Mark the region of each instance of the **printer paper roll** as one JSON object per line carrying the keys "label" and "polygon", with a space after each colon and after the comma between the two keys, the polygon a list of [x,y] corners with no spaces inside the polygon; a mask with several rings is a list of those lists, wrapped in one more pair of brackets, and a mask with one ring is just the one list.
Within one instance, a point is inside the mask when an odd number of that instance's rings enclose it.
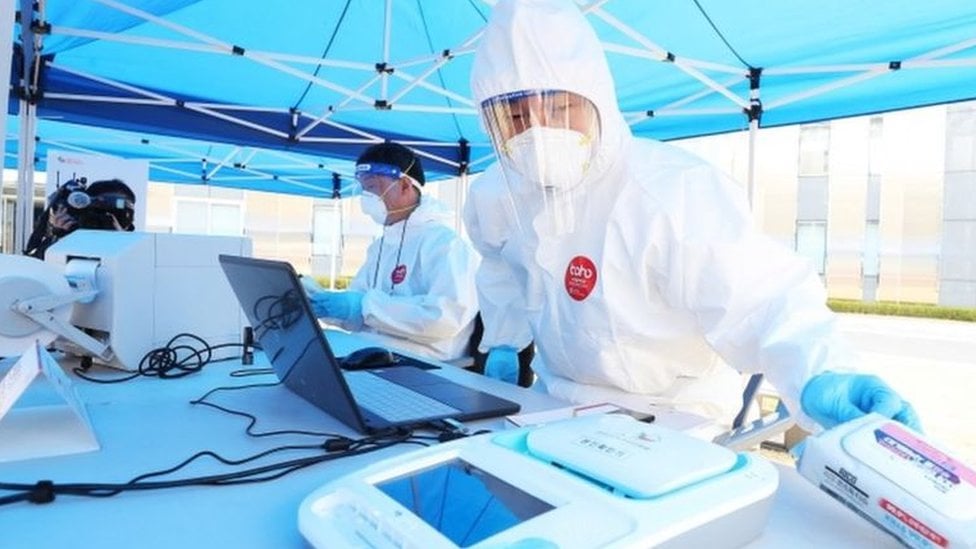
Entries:
{"label": "printer paper roll", "polygon": [[[0,357],[20,355],[37,340],[43,347],[52,342],[57,336],[18,311],[12,309],[20,300],[52,294],[71,294],[71,289],[65,277],[54,266],[32,257],[8,254],[0,254]],[[51,311],[55,316],[63,321],[68,321],[72,307],[70,303]]]}

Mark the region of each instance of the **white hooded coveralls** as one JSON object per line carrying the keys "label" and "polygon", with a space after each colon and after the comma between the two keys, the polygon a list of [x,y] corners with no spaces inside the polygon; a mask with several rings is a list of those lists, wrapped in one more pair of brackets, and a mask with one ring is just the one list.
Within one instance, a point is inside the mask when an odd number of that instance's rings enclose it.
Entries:
{"label": "white hooded coveralls", "polygon": [[833,370],[848,370],[849,354],[835,339],[834,316],[826,306],[823,286],[808,262],[754,230],[741,188],[709,164],[671,145],[633,137],[616,104],[612,79],[599,40],[576,6],[568,0],[501,0],[495,7],[478,49],[472,73],[472,89],[477,102],[516,90],[567,90],[594,101],[601,121],[600,149],[583,182],[574,190],[575,230],[557,237],[543,231],[531,199],[517,191],[527,187],[506,179],[497,162],[473,183],[464,212],[467,231],[483,259],[478,272],[479,299],[486,330],[480,346],[483,351],[497,345],[523,346],[534,338],[538,351],[533,367],[551,394],[577,402],[613,401],[638,410],[653,404],[703,414],[727,425],[741,405],[742,373],[762,372],[777,387],[794,416],[810,427],[812,423],[800,413],[799,397],[805,381],[829,366]]}
{"label": "white hooded coveralls", "polygon": [[466,355],[478,308],[474,277],[480,259],[469,244],[460,238],[450,225],[453,216],[441,203],[428,196],[421,196],[420,204],[405,220],[383,227],[383,238],[375,240],[368,248],[366,260],[350,284],[349,289],[364,292],[362,304],[363,324],[343,323],[344,328],[356,331],[383,346],[402,349],[440,360],[452,360]]}

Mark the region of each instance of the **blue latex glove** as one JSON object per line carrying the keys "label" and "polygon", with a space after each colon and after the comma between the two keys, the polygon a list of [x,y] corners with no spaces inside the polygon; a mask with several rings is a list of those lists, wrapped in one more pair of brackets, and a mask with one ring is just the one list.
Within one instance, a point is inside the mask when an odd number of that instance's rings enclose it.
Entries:
{"label": "blue latex glove", "polygon": [[493,347],[489,352],[485,365],[484,374],[489,377],[514,384],[518,383],[519,368],[518,351],[511,347],[501,346],[499,347]]}
{"label": "blue latex glove", "polygon": [[811,378],[804,386],[801,397],[801,407],[805,413],[824,427],[829,428],[872,412],[894,419],[916,430],[921,432],[921,423],[914,409],[878,377],[872,375],[825,372]]}
{"label": "blue latex glove", "polygon": [[342,321],[357,323],[363,323],[362,308],[363,293],[356,291],[323,291],[309,295],[313,310],[317,317],[335,319]]}

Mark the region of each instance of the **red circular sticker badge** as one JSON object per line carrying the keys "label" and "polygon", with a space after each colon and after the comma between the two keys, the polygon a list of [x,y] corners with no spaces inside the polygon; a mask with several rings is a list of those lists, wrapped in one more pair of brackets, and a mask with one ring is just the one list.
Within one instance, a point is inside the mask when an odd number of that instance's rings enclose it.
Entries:
{"label": "red circular sticker badge", "polygon": [[393,269],[391,273],[391,280],[394,285],[398,284],[404,281],[406,277],[407,272],[407,268],[405,264],[400,264]]}
{"label": "red circular sticker badge", "polygon": [[565,287],[567,292],[571,298],[577,301],[581,301],[588,297],[596,285],[597,277],[597,269],[593,262],[588,258],[584,256],[576,256],[570,262],[566,270],[565,277]]}

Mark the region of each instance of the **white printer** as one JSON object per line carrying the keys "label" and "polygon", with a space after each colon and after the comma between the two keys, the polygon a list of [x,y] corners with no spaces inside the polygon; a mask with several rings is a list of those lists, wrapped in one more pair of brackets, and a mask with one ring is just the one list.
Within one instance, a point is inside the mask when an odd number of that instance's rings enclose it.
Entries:
{"label": "white printer", "polygon": [[[219,266],[217,258],[220,254],[251,256],[251,241],[244,237],[111,231],[78,230],[55,243],[46,251],[45,262],[58,268],[76,291],[94,290],[94,297],[88,301],[74,303],[69,322],[109,347],[110,361],[96,356],[111,366],[134,371],[146,352],[166,344],[174,335],[186,332],[202,338],[210,345],[239,342],[246,320],[237,300]],[[90,351],[80,348],[67,338],[55,340],[55,346],[79,355],[91,355]]]}

